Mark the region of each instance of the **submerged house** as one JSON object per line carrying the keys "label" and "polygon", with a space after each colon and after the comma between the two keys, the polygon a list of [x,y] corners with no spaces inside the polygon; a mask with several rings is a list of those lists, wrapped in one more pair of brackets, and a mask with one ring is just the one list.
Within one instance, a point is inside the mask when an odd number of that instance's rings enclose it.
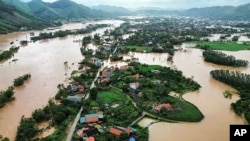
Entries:
{"label": "submerged house", "polygon": [[26,40],[21,40],[20,43],[20,45],[27,45],[28,43],[28,41]]}

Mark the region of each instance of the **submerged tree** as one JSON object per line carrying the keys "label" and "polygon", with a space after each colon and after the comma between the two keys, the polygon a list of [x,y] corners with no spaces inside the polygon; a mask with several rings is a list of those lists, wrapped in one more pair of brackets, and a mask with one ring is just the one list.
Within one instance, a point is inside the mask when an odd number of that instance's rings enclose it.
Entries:
{"label": "submerged tree", "polygon": [[205,50],[203,53],[204,60],[207,62],[215,63],[216,64],[229,66],[238,67],[245,67],[247,66],[249,62],[245,60],[236,59],[234,56],[225,54],[225,53],[218,51],[209,50]]}
{"label": "submerged tree", "polygon": [[19,86],[23,85],[24,81],[29,79],[31,76],[30,74],[26,74],[24,75],[19,77],[14,80],[14,86]]}

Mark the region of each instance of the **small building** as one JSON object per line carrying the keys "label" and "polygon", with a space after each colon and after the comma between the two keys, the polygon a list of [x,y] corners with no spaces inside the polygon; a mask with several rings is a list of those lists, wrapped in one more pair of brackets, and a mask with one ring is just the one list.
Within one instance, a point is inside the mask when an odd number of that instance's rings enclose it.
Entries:
{"label": "small building", "polygon": [[119,70],[122,71],[129,69],[128,68],[128,66],[126,65],[122,65],[124,66],[120,66]]}
{"label": "small building", "polygon": [[80,123],[89,123],[98,122],[100,120],[104,119],[104,115],[102,114],[89,114],[85,115],[85,116],[80,118]]}
{"label": "small building", "polygon": [[152,73],[157,74],[161,73],[161,71],[159,70],[151,70]]}
{"label": "small building", "polygon": [[115,108],[116,108],[120,106],[119,104],[115,104],[110,107]]}
{"label": "small building", "polygon": [[26,40],[21,40],[20,43],[22,45],[27,45],[28,43],[28,41]]}
{"label": "small building", "polygon": [[99,118],[97,117],[85,117],[86,124],[87,123],[91,123],[100,121],[99,120]]}
{"label": "small building", "polygon": [[74,102],[81,102],[81,98],[77,96],[67,96],[66,99],[67,100]]}
{"label": "small building", "polygon": [[95,65],[98,67],[101,67],[102,63],[102,60],[98,59],[95,61]]}
{"label": "small building", "polygon": [[130,137],[129,140],[130,141],[136,141],[134,137]]}
{"label": "small building", "polygon": [[136,90],[140,85],[140,83],[139,82],[136,82],[128,84],[130,85],[130,89]]}
{"label": "small building", "polygon": [[90,129],[86,131],[86,135],[89,137],[92,136],[98,132],[99,131],[95,128],[90,128]]}
{"label": "small building", "polygon": [[120,136],[123,131],[116,128],[110,128],[109,132],[112,134],[117,135],[115,136]]}
{"label": "small building", "polygon": [[168,103],[164,103],[166,104],[155,105],[154,108],[154,110],[159,112],[164,108],[169,111],[172,110],[172,105]]}
{"label": "small building", "polygon": [[84,141],[95,141],[95,138],[93,136],[91,136],[89,137]]}
{"label": "small building", "polygon": [[103,44],[103,46],[104,50],[109,51],[111,50],[111,44]]}

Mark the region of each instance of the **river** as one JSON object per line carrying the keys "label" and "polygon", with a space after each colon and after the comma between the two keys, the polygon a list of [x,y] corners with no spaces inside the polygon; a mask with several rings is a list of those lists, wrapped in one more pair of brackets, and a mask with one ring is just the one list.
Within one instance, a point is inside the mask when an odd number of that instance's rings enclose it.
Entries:
{"label": "river", "polygon": [[[0,63],[0,90],[5,90],[12,85],[14,79],[22,75],[29,73],[32,75],[30,80],[28,80],[22,87],[15,88],[14,101],[7,103],[4,107],[0,109],[0,135],[7,137],[11,140],[14,140],[18,125],[22,116],[28,117],[36,109],[41,108],[47,104],[49,99],[55,96],[57,89],[57,85],[60,83],[68,84],[68,79],[72,71],[78,69],[78,64],[83,58],[80,51],[80,43],[72,41],[82,39],[84,35],[66,36],[68,37],[43,40],[34,43],[30,43],[26,46],[21,46],[18,52],[12,58],[7,61]],[[64,25],[60,28],[52,31],[70,29],[78,29],[86,27],[89,24],[97,24],[101,23],[112,24],[110,27],[102,28],[95,31],[89,34],[90,35],[97,33],[102,34],[107,29],[113,29],[119,26],[124,21],[112,20],[106,20],[102,21],[92,21],[88,23],[73,23]],[[18,46],[20,40],[29,40],[30,36],[29,32],[16,32],[4,35],[0,35],[0,50],[7,50],[11,46],[10,42],[14,41],[14,45]],[[34,31],[36,35],[43,31]],[[63,65],[66,60],[68,62],[68,66]],[[13,59],[19,59],[16,62],[12,62]]]}

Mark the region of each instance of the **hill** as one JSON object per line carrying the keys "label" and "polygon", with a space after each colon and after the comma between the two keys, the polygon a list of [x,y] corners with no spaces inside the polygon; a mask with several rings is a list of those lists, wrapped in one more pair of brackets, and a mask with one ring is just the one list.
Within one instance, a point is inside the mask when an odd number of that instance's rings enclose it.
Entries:
{"label": "hill", "polygon": [[106,5],[97,5],[99,6],[94,6],[90,8],[97,10],[101,10],[108,13],[113,16],[123,16],[132,15],[132,12],[127,9],[123,7],[114,6]]}
{"label": "hill", "polygon": [[148,15],[158,15],[156,16],[163,15],[174,15],[185,16],[198,17],[202,17],[214,19],[227,20],[246,20],[250,21],[250,3],[248,4],[246,4],[235,7],[233,6],[217,6],[211,7],[197,8],[193,8],[185,10],[179,11],[170,10],[166,10],[158,9],[160,10],[154,9],[148,9],[140,10],[136,12],[137,14]]}
{"label": "hill", "polygon": [[214,7],[198,8],[193,8],[182,12],[181,15],[188,16],[194,16],[205,17],[214,19],[231,20],[250,20],[250,4],[245,4],[236,7],[230,6],[218,6]]}
{"label": "hill", "polygon": [[90,18],[103,17],[108,15],[104,13],[106,12],[101,12],[97,10],[94,10],[90,8],[80,4],[78,4],[70,0],[59,0],[51,3],[47,2],[43,2],[42,0],[33,0],[29,2],[22,2],[19,0],[3,0],[5,1],[9,4],[13,5],[26,12],[40,18],[47,20],[69,19],[84,18]]}
{"label": "hill", "polygon": [[0,1],[0,33],[2,34],[20,30],[23,26],[23,29],[36,29],[43,28],[48,25],[48,24],[41,20],[37,19],[32,16],[28,14],[23,12],[15,7],[7,4],[1,0]]}

